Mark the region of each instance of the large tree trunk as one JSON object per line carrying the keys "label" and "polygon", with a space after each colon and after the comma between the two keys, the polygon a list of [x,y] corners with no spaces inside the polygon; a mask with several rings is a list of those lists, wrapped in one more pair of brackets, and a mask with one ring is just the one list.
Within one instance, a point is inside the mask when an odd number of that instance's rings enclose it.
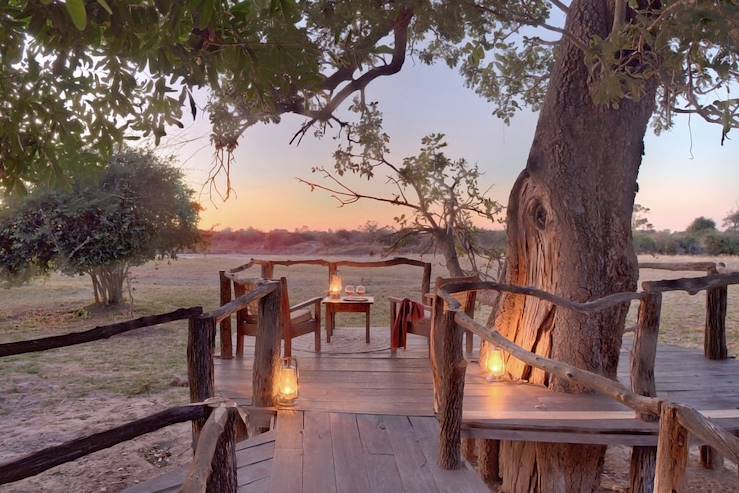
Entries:
{"label": "large tree trunk", "polygon": [[[614,292],[635,290],[638,268],[631,241],[631,218],[646,127],[655,104],[653,87],[638,101],[623,100],[617,109],[592,102],[583,54],[567,37],[560,45],[526,167],[513,186],[508,207],[508,261],[506,279],[511,284],[537,287],[577,301],[591,300]],[[523,296],[503,296],[495,325],[509,338],[527,349],[615,378],[627,305],[589,316],[553,307],[550,303]],[[591,492],[597,488],[606,447],[557,444],[502,442],[501,447],[501,473],[504,492]],[[582,40],[588,40],[595,34],[607,38],[612,22],[612,3],[607,0],[574,0],[570,7],[565,29]],[[579,391],[515,360],[509,360],[508,369],[513,378],[527,380],[561,391]]]}
{"label": "large tree trunk", "polygon": [[92,280],[95,302],[99,304],[112,305],[120,304],[123,300],[123,287],[128,275],[128,266],[125,262],[111,266],[99,267],[88,272]]}

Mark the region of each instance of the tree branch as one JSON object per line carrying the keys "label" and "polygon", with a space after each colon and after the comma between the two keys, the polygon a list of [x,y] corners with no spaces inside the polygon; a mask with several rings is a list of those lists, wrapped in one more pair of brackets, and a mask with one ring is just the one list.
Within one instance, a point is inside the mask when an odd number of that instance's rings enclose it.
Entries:
{"label": "tree branch", "polygon": [[310,187],[311,191],[318,189],[328,192],[340,203],[340,207],[357,202],[362,199],[366,199],[410,208],[421,212],[421,207],[406,200],[402,200],[398,198],[390,198],[378,196],[362,194],[350,188],[330,173],[324,169],[317,170],[322,172],[325,178],[331,180],[338,185],[339,189],[330,187],[306,180],[302,178],[297,178],[298,181]]}
{"label": "tree branch", "polygon": [[408,41],[408,28],[414,14],[410,8],[404,8],[398,16],[393,26],[394,40],[393,54],[390,63],[372,68],[356,79],[350,79],[354,70],[345,78],[348,69],[341,69],[327,79],[324,84],[324,88],[330,88],[333,83],[336,88],[342,81],[351,80],[336,93],[320,110],[309,110],[302,105],[291,105],[285,108],[294,113],[308,116],[312,119],[298,132],[303,134],[317,121],[326,121],[332,118],[334,112],[349,96],[355,92],[364,90],[368,84],[379,77],[393,75],[399,72],[404,64],[405,60]]}
{"label": "tree branch", "polygon": [[561,11],[566,14],[569,13],[569,7],[567,6],[562,2],[558,0],[550,0],[552,4],[558,8]]}

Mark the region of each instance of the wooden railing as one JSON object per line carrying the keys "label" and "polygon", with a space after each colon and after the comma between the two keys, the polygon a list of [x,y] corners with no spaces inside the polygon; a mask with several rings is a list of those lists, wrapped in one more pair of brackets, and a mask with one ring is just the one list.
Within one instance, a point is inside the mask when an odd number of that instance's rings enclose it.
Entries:
{"label": "wooden railing", "polygon": [[[713,360],[723,360],[728,358],[728,353],[726,339],[726,322],[728,291],[726,285],[718,285],[706,288],[706,314],[704,334],[704,354],[706,358]],[[726,268],[725,264],[713,262],[685,262],[677,263],[645,262],[639,264],[640,269],[647,269],[677,271],[691,271],[704,272],[709,276],[725,272]],[[660,281],[664,283],[669,281]]]}
{"label": "wooden railing", "polygon": [[[423,268],[423,273],[421,279],[421,299],[430,292],[431,274],[432,265],[428,262],[402,257],[397,257],[379,261],[365,261],[343,260],[333,261],[320,258],[316,259],[282,260],[260,259],[252,259],[247,263],[229,270],[219,271],[220,298],[221,306],[230,303],[234,292],[234,280],[238,274],[255,266],[260,266],[260,275],[262,279],[273,279],[275,266],[289,267],[295,265],[314,265],[326,267],[328,276],[327,287],[333,275],[338,273],[339,267],[362,268],[378,268],[402,265],[408,265]],[[225,359],[233,358],[232,337],[232,327],[230,315],[219,319],[220,325],[221,357]]]}
{"label": "wooden railing", "polygon": [[[656,493],[684,492],[685,467],[687,460],[687,435],[691,434],[733,462],[739,463],[739,439],[730,432],[719,427],[694,409],[656,397],[654,370],[662,295],[665,291],[684,291],[694,294],[702,290],[726,289],[728,285],[739,284],[739,273],[711,274],[704,277],[646,282],[642,284],[643,291],[613,294],[600,299],[583,303],[574,302],[535,288],[513,286],[492,282],[448,282],[438,279],[432,306],[432,367],[434,371],[435,401],[440,422],[439,466],[449,470],[461,465],[461,443],[462,417],[466,364],[462,350],[462,333],[467,329],[517,359],[571,384],[606,395],[633,409],[642,420],[660,420],[658,447],[635,447],[632,475],[632,491],[647,491],[653,482]],[[452,294],[471,290],[492,290],[530,296],[546,300],[555,305],[585,313],[596,312],[634,300],[640,300],[639,319],[635,336],[631,373],[631,390],[615,380],[531,352],[510,341],[494,328],[485,327],[464,313]]]}
{"label": "wooden railing", "polygon": [[194,459],[182,491],[235,493],[237,489],[235,443],[237,438],[246,436],[247,431],[234,402],[215,398],[214,373],[215,327],[221,321],[250,303],[258,301],[260,314],[253,375],[253,406],[239,406],[240,411],[249,412],[249,432],[259,432],[265,429],[273,412],[274,398],[273,390],[279,369],[281,330],[279,313],[280,307],[279,282],[256,280],[260,285],[254,290],[209,313],[203,314],[200,306],[94,328],[86,331],[25,341],[0,344],[0,357],[62,347],[104,339],[124,332],[182,319],[189,319],[187,354],[188,377],[191,405],[173,407],[111,429],[44,449],[0,465],[0,484],[14,482],[40,473],[56,466],[174,424],[188,421],[192,422]]}

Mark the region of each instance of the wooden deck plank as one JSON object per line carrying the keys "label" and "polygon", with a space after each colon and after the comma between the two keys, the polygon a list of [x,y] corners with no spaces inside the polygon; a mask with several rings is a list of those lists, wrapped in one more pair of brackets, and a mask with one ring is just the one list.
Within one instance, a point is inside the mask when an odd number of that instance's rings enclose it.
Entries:
{"label": "wooden deck plank", "polygon": [[269,476],[268,477],[243,486],[239,486],[237,490],[238,493],[269,493],[271,485]]}
{"label": "wooden deck plank", "polygon": [[380,415],[369,415],[366,414],[357,416],[357,422],[361,440],[365,450],[369,454],[378,454],[393,455],[393,450],[386,432],[386,428]]}
{"label": "wooden deck plank", "polygon": [[383,421],[386,427],[404,490],[409,493],[426,493],[439,492],[431,472],[431,466],[424,454],[415,436],[410,422],[407,416],[384,416]]}
{"label": "wooden deck plank", "polygon": [[331,424],[329,414],[310,411],[304,413],[303,446],[303,493],[336,493],[336,485],[334,467],[334,460],[331,433]]}
{"label": "wooden deck plank", "polygon": [[330,418],[332,449],[333,453],[336,484],[336,492],[341,493],[370,493],[370,488],[367,467],[366,454],[361,443],[355,415],[343,413],[330,413]]}
{"label": "wooden deck plank", "polygon": [[368,454],[366,458],[366,465],[368,471],[370,490],[373,493],[400,492],[404,490],[394,455],[383,454]]}
{"label": "wooden deck plank", "polygon": [[302,440],[303,422],[303,412],[294,410],[282,410],[278,412],[276,427],[276,433],[275,448],[284,449],[288,449],[303,450]]}
{"label": "wooden deck plank", "polygon": [[475,471],[465,468],[452,471],[442,469],[437,465],[439,445],[439,428],[438,421],[432,417],[409,417],[414,434],[419,443],[429,465],[436,484],[441,493],[485,493],[489,491]]}
{"label": "wooden deck plank", "polygon": [[272,471],[270,479],[271,483],[270,490],[271,493],[302,493],[302,485],[303,453],[302,449],[282,449],[276,448],[272,466]]}
{"label": "wooden deck plank", "polygon": [[274,457],[272,462],[271,485],[269,490],[273,493],[302,493],[303,451],[303,412],[292,410],[282,410],[277,413],[276,428],[276,439],[274,443]]}
{"label": "wooden deck plank", "polygon": [[271,476],[273,468],[273,460],[271,457],[263,461],[251,464],[238,468],[238,473],[237,482],[238,486],[246,486],[264,480],[265,478],[269,479]]}

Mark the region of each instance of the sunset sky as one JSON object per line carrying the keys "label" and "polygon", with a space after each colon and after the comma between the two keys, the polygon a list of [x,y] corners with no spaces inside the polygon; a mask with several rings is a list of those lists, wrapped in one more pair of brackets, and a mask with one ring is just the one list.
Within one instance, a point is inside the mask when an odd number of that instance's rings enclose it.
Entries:
{"label": "sunset sky", "polygon": [[[455,71],[441,65],[429,67],[411,59],[398,75],[374,81],[367,91],[367,100],[379,100],[384,115],[385,129],[391,137],[391,158],[398,161],[417,152],[421,137],[431,132],[442,132],[448,136],[450,157],[464,157],[484,169],[483,185],[493,185],[492,196],[505,204],[513,181],[524,166],[536,124],[536,115],[529,112],[519,115],[509,127],[492,115],[492,106],[465,87],[461,78]],[[290,114],[278,125],[252,127],[240,141],[231,178],[237,195],[224,202],[214,196],[211,202],[207,190],[199,197],[205,208],[200,226],[204,228],[298,228],[325,229],[354,228],[370,220],[389,225],[399,208],[369,202],[338,208],[334,199],[321,191],[312,192],[295,177],[320,178],[311,175],[311,166],[332,164],[331,155],[337,143],[330,134],[318,140],[309,132],[298,147],[288,142],[304,119]],[[733,131],[724,146],[720,145],[720,127],[707,124],[698,118],[680,118],[671,133],[655,136],[650,128],[646,138],[646,154],[640,175],[637,202],[651,209],[650,219],[657,229],[683,230],[692,219],[701,214],[719,222],[728,212],[739,205],[739,132]],[[212,164],[207,115],[200,115],[183,130],[178,130],[159,148],[162,153],[176,153],[193,188],[200,191]],[[353,180],[358,189],[376,194],[388,189],[381,178],[372,182]],[[185,145],[173,145],[188,139],[196,139]]]}

